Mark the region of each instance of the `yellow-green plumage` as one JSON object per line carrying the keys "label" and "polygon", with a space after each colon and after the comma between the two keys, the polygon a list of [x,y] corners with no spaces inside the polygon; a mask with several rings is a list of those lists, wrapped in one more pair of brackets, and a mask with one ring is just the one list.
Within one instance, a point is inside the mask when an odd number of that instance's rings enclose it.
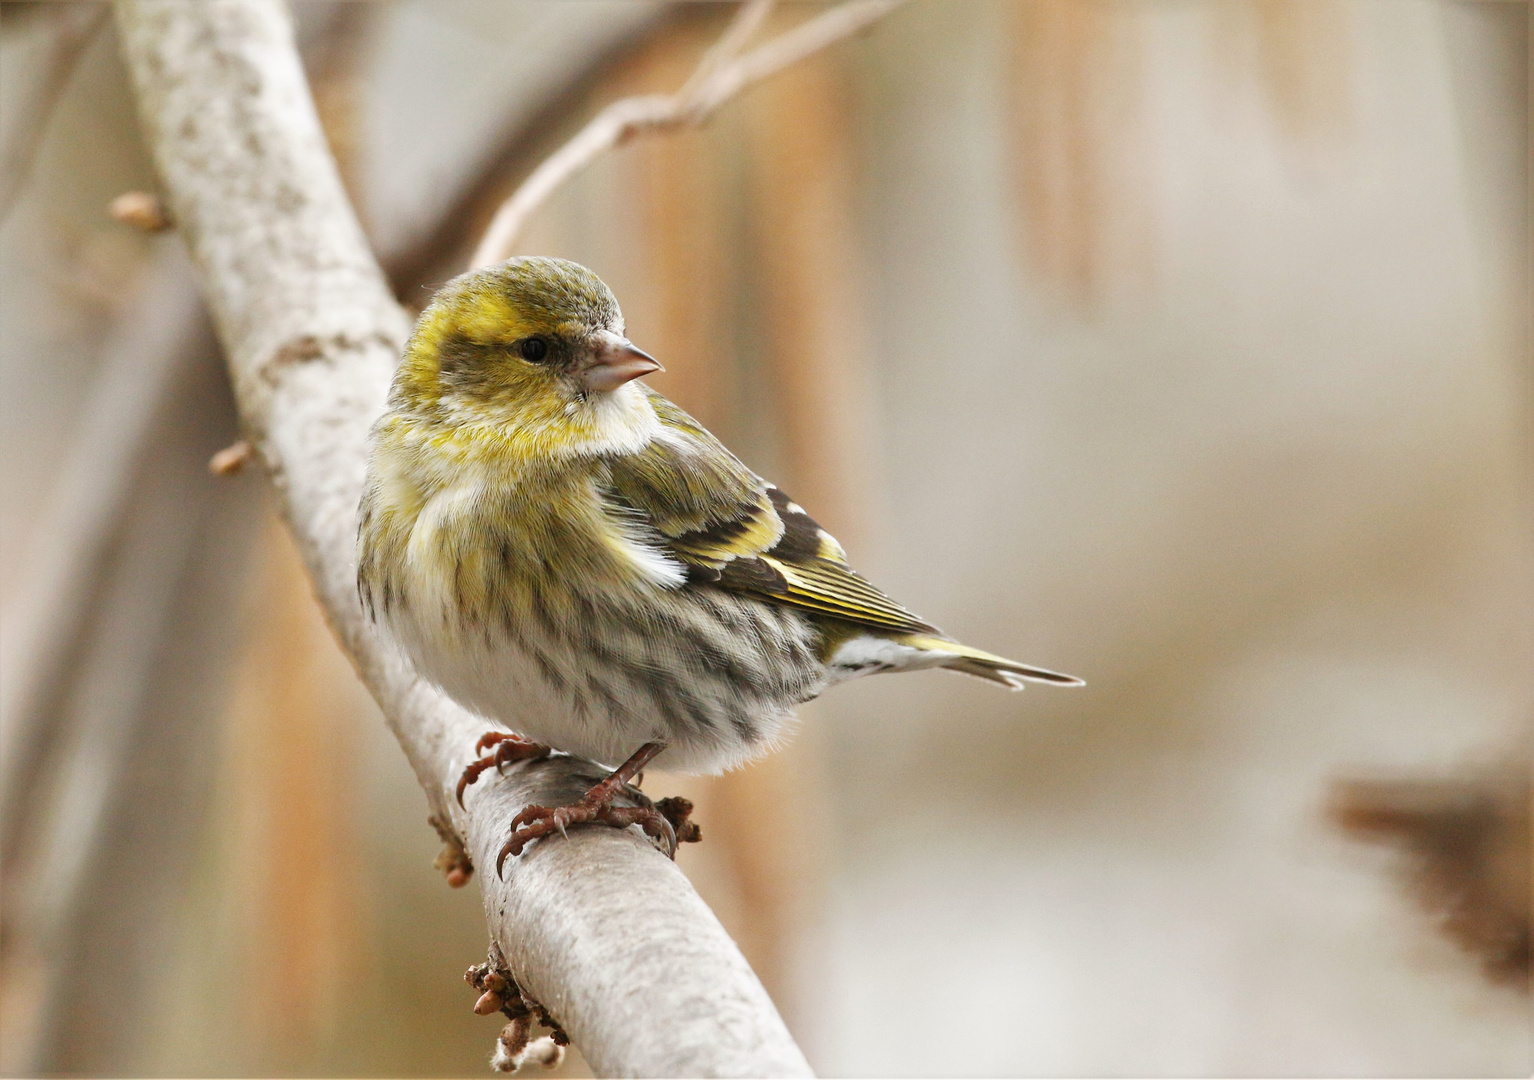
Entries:
{"label": "yellow-green plumage", "polygon": [[389,627],[422,672],[464,704],[540,742],[601,761],[619,762],[644,742],[665,742],[664,766],[685,771],[718,771],[760,753],[780,737],[794,706],[836,681],[874,671],[944,666],[1018,687],[1022,678],[1069,684],[1077,680],[961,646],[885,596],[849,568],[839,544],[776,488],[756,476],[686,413],[632,378],[655,365],[627,344],[617,303],[595,274],[559,259],[521,259],[450,282],[421,317],[393,386],[389,411],[376,426],[359,530],[359,590],[367,610]]}

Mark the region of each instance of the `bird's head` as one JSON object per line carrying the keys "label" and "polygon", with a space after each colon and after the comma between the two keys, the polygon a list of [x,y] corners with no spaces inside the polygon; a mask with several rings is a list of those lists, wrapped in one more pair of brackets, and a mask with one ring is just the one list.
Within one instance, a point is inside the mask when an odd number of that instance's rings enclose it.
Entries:
{"label": "bird's head", "polygon": [[546,444],[544,450],[591,448],[592,440],[628,442],[653,416],[653,411],[633,380],[663,368],[626,339],[622,314],[610,289],[591,270],[567,260],[545,257],[521,257],[455,278],[442,288],[418,320],[395,383],[391,404],[398,411],[428,413],[445,422],[486,425]]}

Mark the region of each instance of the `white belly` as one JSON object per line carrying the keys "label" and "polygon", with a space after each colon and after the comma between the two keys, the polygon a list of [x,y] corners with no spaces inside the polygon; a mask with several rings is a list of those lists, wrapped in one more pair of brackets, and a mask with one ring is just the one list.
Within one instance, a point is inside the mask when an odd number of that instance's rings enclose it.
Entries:
{"label": "white belly", "polygon": [[717,773],[763,754],[779,744],[793,720],[792,706],[815,695],[826,685],[828,673],[815,657],[815,633],[804,618],[778,606],[709,589],[672,591],[663,596],[664,616],[641,628],[617,611],[599,615],[600,626],[549,626],[529,612],[508,626],[457,627],[438,605],[414,603],[391,611],[383,621],[421,673],[465,707],[539,742],[607,765],[618,765],[647,741],[667,743],[657,767],[685,773]]}

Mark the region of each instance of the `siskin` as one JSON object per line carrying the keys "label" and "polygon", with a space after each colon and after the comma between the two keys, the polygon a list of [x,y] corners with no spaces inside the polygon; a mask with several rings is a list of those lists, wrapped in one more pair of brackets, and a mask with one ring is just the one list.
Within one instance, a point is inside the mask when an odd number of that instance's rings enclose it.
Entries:
{"label": "siskin", "polygon": [[638,380],[662,366],[627,340],[617,300],[596,274],[570,261],[524,257],[449,281],[420,317],[393,383],[388,410],[374,428],[358,540],[358,586],[364,609],[393,635],[423,674],[461,704],[521,734],[489,733],[459,785],[458,795],[490,766],[559,751],[622,766],[573,807],[528,807],[515,820],[500,862],[538,837],[585,820],[642,827],[668,847],[697,835],[681,807],[614,806],[621,787],[654,758],[681,772],[721,772],[767,751],[783,736],[796,705],[838,682],[871,673],[943,667],[1021,690],[1025,680],[1079,686],[1080,680],[961,645],[889,598],[849,568],[842,546],[780,490],[753,473],[689,415]]}

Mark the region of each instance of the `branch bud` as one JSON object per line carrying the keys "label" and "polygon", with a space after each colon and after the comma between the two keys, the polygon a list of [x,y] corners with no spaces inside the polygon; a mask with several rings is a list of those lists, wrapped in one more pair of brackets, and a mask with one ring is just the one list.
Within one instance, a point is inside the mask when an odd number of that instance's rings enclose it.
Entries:
{"label": "branch bud", "polygon": [[173,228],[174,223],[159,197],[152,193],[143,191],[129,191],[115,198],[109,205],[108,212],[116,220],[146,232],[155,233]]}

